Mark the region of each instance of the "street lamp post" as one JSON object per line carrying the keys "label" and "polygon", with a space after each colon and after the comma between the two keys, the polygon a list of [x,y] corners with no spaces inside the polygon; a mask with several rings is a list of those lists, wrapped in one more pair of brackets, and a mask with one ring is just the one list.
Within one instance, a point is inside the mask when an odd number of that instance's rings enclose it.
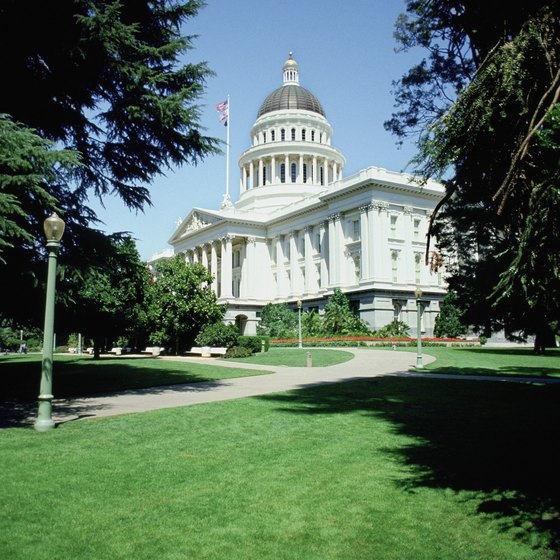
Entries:
{"label": "street lamp post", "polygon": [[422,291],[418,286],[415,291],[417,312],[417,346],[416,369],[423,369],[422,345],[421,338],[421,304],[420,299],[422,296]]}
{"label": "street lamp post", "polygon": [[40,388],[40,393],[38,399],[38,417],[33,427],[38,431],[47,431],[53,429],[55,425],[52,416],[52,378],[54,331],[54,320],[56,281],[57,256],[65,226],[64,221],[54,212],[50,217],[44,221],[44,229],[47,241],[48,261],[44,330],[42,366]]}
{"label": "street lamp post", "polygon": [[298,311],[298,348],[302,349],[302,332],[301,319],[302,305],[302,301],[298,299],[297,303]]}

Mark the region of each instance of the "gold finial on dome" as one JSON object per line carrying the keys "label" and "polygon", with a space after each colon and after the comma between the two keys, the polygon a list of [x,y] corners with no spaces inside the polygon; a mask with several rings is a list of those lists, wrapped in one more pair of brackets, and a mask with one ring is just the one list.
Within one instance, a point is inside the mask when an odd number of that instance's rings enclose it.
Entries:
{"label": "gold finial on dome", "polygon": [[283,71],[284,69],[284,85],[289,83],[294,84],[299,84],[298,68],[298,64],[293,58],[293,53],[289,51],[289,57],[284,64]]}

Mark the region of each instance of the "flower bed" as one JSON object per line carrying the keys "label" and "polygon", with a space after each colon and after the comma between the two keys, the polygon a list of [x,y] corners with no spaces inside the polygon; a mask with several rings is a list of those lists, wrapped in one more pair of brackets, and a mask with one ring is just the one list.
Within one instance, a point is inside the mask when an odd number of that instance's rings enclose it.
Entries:
{"label": "flower bed", "polygon": [[[351,345],[363,346],[378,345],[386,345],[390,346],[397,345],[415,345],[417,342],[417,338],[411,337],[389,337],[385,338],[370,336],[341,336],[339,337],[311,337],[302,339],[302,343],[308,345],[315,345],[322,344],[329,345],[333,344],[350,346]],[[440,345],[477,346],[480,344],[479,339],[469,340],[457,338],[422,337],[422,345]],[[271,339],[269,344],[282,346],[287,345],[298,344],[298,339]]]}

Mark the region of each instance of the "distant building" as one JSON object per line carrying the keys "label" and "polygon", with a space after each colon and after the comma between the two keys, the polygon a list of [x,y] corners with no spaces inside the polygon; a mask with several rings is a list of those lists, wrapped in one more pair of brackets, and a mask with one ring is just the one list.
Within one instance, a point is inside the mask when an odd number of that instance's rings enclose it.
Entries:
{"label": "distant building", "polygon": [[259,109],[251,131],[252,145],[239,157],[240,193],[237,202],[223,204],[220,210],[193,208],[179,225],[169,241],[175,254],[183,254],[188,262],[201,262],[214,276],[213,287],[221,303],[229,303],[225,321],[235,322],[243,333],[254,335],[263,305],[283,302],[293,305],[301,299],[304,310],[321,310],[337,286],[347,295],[355,312],[375,330],[396,319],[409,323],[413,335],[416,331],[416,304],[414,292],[418,285],[423,291],[422,331],[429,337],[445,291],[440,273],[432,273],[424,263],[425,239],[429,217],[445,191],[441,185],[433,182],[420,186],[408,175],[370,167],[348,177],[342,177],[346,157],[332,145],[332,128],[317,97],[300,85],[298,65],[291,54],[283,68],[283,84],[266,97]]}

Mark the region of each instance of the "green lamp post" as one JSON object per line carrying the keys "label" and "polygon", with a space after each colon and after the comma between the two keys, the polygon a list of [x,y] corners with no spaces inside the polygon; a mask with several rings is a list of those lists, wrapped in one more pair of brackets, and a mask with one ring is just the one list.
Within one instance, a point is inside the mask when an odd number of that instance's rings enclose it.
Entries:
{"label": "green lamp post", "polygon": [[417,346],[416,369],[423,369],[422,345],[421,338],[421,304],[420,299],[422,296],[422,291],[418,286],[415,291],[417,312]]}
{"label": "green lamp post", "polygon": [[302,330],[301,321],[302,305],[302,301],[298,299],[297,303],[298,311],[298,348],[302,349]]}
{"label": "green lamp post", "polygon": [[44,221],[44,229],[47,241],[48,261],[44,330],[42,367],[40,387],[40,393],[38,399],[38,417],[33,427],[38,431],[47,431],[54,428],[55,424],[52,418],[52,378],[54,331],[54,320],[56,281],[57,256],[65,226],[64,221],[54,212],[50,217]]}

